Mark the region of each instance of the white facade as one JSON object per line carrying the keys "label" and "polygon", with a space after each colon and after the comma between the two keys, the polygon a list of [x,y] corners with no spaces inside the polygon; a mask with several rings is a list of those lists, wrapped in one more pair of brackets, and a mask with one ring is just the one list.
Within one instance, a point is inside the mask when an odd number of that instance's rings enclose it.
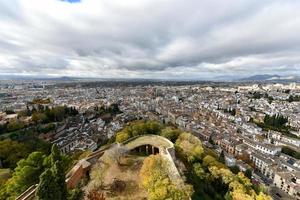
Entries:
{"label": "white facade", "polygon": [[275,174],[274,181],[274,185],[282,190],[291,196],[293,196],[295,199],[300,200],[300,182],[299,175],[300,172],[291,173],[289,172],[278,172]]}
{"label": "white facade", "polygon": [[280,146],[276,146],[271,144],[265,144],[257,142],[251,141],[249,139],[245,139],[243,142],[251,148],[255,150],[259,151],[264,154],[272,155],[273,156],[279,154],[281,152],[281,148]]}

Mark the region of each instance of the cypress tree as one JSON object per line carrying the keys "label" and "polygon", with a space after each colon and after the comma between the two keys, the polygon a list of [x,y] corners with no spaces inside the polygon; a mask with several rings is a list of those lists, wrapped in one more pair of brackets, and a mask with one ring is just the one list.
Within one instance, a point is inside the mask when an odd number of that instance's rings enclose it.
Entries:
{"label": "cypress tree", "polygon": [[48,169],[43,173],[42,173],[40,177],[40,181],[36,191],[36,196],[38,200],[59,200],[59,189],[57,186],[54,175],[50,169]]}
{"label": "cypress tree", "polygon": [[56,187],[59,189],[58,193],[59,199],[63,200],[66,199],[67,199],[67,188],[65,180],[65,173],[63,168],[62,163],[61,161],[56,161],[53,167],[52,168],[53,174],[55,178]]}
{"label": "cypress tree", "polygon": [[63,200],[67,199],[67,187],[65,181],[65,171],[64,171],[62,159],[61,154],[57,146],[53,144],[51,151],[51,153],[49,157],[50,158],[49,167],[51,169],[47,169],[40,177],[40,180],[38,188],[36,194],[39,200],[49,200],[47,199]]}
{"label": "cypress tree", "polygon": [[212,135],[210,135],[209,139],[209,143],[212,144],[214,144],[214,142],[212,138]]}
{"label": "cypress tree", "polygon": [[249,178],[251,181],[252,179],[252,170],[251,169],[247,169],[244,174],[245,174],[245,176]]}
{"label": "cypress tree", "polygon": [[52,145],[50,157],[51,162],[51,166],[54,166],[56,161],[60,161],[62,160],[60,151],[57,146],[58,145],[53,144],[55,145]]}
{"label": "cypress tree", "polygon": [[219,161],[224,164],[225,164],[225,157],[223,149],[220,155],[219,160]]}

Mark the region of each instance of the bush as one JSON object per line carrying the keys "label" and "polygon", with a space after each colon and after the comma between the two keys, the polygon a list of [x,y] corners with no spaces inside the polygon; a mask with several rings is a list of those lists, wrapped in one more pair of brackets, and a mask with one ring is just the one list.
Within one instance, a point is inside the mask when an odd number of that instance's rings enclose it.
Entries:
{"label": "bush", "polygon": [[167,127],[163,129],[162,128],[161,135],[162,136],[168,139],[173,142],[177,142],[176,141],[181,132],[180,130],[171,128],[172,127]]}
{"label": "bush", "polygon": [[127,132],[121,131],[123,132],[119,132],[116,137],[116,142],[121,143],[129,139],[130,137],[130,136]]}
{"label": "bush", "polygon": [[117,133],[116,137],[116,141],[120,143],[121,142],[123,142],[132,137],[138,136],[141,135],[150,134],[159,135],[161,132],[163,126],[158,122],[154,121],[135,121],[126,126],[123,130]]}
{"label": "bush", "polygon": [[190,133],[189,133],[183,132],[185,133],[181,133],[176,141],[175,146],[176,150],[182,155],[184,155],[184,157],[187,157],[187,161],[191,163],[201,159],[202,155],[204,152],[201,141],[196,137]]}

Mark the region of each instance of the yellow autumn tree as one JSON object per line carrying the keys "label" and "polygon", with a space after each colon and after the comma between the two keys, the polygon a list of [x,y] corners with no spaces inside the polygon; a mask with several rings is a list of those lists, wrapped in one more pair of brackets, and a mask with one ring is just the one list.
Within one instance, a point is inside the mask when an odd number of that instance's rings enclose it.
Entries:
{"label": "yellow autumn tree", "polygon": [[130,134],[129,136],[128,132],[124,131],[121,131],[117,133],[116,137],[116,141],[119,143],[121,143],[129,139],[130,138]]}
{"label": "yellow autumn tree", "polygon": [[177,150],[181,152],[186,156],[188,161],[192,163],[193,162],[198,159],[199,160],[204,152],[201,141],[196,137],[190,133],[184,132],[185,133],[181,133],[176,141],[175,145]]}
{"label": "yellow autumn tree", "polygon": [[259,195],[256,196],[256,200],[272,200],[272,198],[271,197],[267,195],[262,192],[260,192]]}
{"label": "yellow autumn tree", "polygon": [[173,200],[188,200],[192,190],[191,186],[185,185],[181,187],[173,184],[169,178],[166,164],[163,158],[159,155],[151,155],[144,160],[143,165],[140,172],[141,182],[142,180],[142,186],[147,190],[148,194],[148,200],[160,200],[164,199]]}

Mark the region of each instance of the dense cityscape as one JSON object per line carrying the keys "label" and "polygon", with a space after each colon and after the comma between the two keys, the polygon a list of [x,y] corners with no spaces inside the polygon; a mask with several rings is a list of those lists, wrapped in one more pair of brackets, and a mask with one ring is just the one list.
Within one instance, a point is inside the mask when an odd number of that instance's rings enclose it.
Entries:
{"label": "dense cityscape", "polygon": [[[154,122],[190,133],[200,140],[203,146],[213,152],[217,160],[223,164],[234,173],[241,172],[247,175],[252,184],[260,187],[273,198],[300,199],[300,137],[300,85],[296,83],[199,83],[188,84],[148,83],[121,84],[117,81],[108,86],[104,83],[98,82],[66,82],[56,83],[49,81],[1,81],[1,137],[0,158],[3,175],[3,184],[10,184],[4,179],[13,180],[18,173],[13,173],[14,167],[19,166],[18,160],[25,158],[26,154],[11,158],[15,151],[8,152],[4,147],[6,142],[30,143],[33,139],[50,144],[55,144],[63,155],[72,156],[79,153],[88,155],[106,146],[115,140],[120,143],[130,139],[131,135],[123,131],[129,124],[141,121],[147,122]],[[175,157],[174,162],[183,178],[186,168],[181,160]],[[20,195],[28,188],[22,188],[12,195]],[[68,169],[79,165],[74,160]],[[166,137],[177,144],[172,137]],[[186,180],[189,184],[194,185],[190,180]],[[197,193],[196,187],[193,192]]]}
{"label": "dense cityscape", "polygon": [[0,0],[0,200],[300,200],[300,1],[290,0],[226,0],[48,0]]}

